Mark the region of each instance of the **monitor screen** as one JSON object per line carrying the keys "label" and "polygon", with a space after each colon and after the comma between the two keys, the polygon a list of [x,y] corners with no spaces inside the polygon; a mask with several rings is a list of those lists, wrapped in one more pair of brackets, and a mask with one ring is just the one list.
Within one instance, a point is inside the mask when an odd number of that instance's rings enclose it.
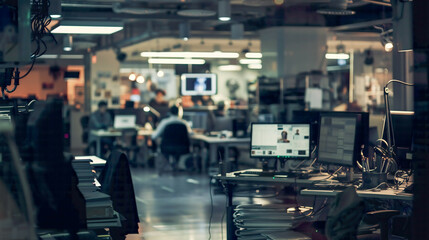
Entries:
{"label": "monitor screen", "polygon": [[332,112],[333,113],[327,113],[321,114],[318,147],[318,160],[323,163],[345,166],[353,166],[355,160],[360,149],[357,143],[359,142],[357,138],[358,124],[358,114],[344,114]]}
{"label": "monitor screen", "polygon": [[136,126],[136,115],[116,115],[114,119],[114,128],[117,129],[135,128]]}
{"label": "monitor screen", "polygon": [[198,112],[184,111],[183,114],[183,119],[188,122],[189,126],[193,129],[200,129],[207,130],[208,122],[208,113],[206,112]]}
{"label": "monitor screen", "polygon": [[190,73],[186,74],[182,74],[181,79],[181,95],[186,96],[194,96],[211,95],[215,95],[217,92],[217,79],[216,74],[193,74]]}
{"label": "monitor screen", "polygon": [[[398,148],[402,148],[411,150],[413,130],[413,124],[414,112],[406,111],[391,111],[392,127],[394,136],[393,140],[396,147]],[[383,139],[387,140],[386,123],[384,123]]]}
{"label": "monitor screen", "polygon": [[310,124],[273,124],[253,123],[251,129],[251,157],[259,158],[268,157],[278,157],[294,159],[303,159],[310,158]]}

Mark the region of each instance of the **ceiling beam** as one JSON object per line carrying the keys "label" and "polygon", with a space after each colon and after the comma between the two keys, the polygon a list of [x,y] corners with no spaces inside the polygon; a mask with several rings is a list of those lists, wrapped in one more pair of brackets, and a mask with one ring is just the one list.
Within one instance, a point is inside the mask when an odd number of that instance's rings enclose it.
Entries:
{"label": "ceiling beam", "polygon": [[330,30],[334,32],[339,31],[345,31],[362,29],[376,25],[379,25],[388,23],[392,23],[392,19],[388,18],[384,19],[382,19],[364,22],[356,23],[352,24],[344,25],[339,26],[330,28]]}

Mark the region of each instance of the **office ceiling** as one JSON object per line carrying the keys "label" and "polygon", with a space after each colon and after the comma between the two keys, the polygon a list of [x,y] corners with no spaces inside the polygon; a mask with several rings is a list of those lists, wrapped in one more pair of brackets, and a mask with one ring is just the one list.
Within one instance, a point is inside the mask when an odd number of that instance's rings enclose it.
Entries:
{"label": "office ceiling", "polygon": [[[132,56],[136,52],[145,50],[162,50],[172,48],[179,43],[182,47],[196,49],[207,50],[215,47],[225,51],[229,49],[245,49],[251,39],[259,49],[258,30],[269,27],[278,26],[324,26],[332,28],[336,40],[350,40],[350,38],[364,41],[377,38],[379,32],[371,25],[389,24],[391,15],[390,0],[230,0],[232,11],[232,20],[228,22],[222,22],[217,19],[218,0],[85,0],[62,0],[63,20],[96,21],[119,21],[125,24],[124,30],[109,36],[84,35],[74,36],[75,47],[73,52],[95,51],[99,49],[110,48],[122,49]],[[244,25],[245,33],[242,40],[230,40],[230,28],[232,23],[240,23]],[[179,25],[183,22],[189,22],[191,27],[191,39],[187,42],[179,40]],[[323,15],[317,12],[321,9],[335,9],[339,11],[348,10],[354,10],[356,14],[348,16],[334,15]],[[63,36],[56,35],[61,46]],[[53,47],[51,51],[60,51],[61,47]]]}

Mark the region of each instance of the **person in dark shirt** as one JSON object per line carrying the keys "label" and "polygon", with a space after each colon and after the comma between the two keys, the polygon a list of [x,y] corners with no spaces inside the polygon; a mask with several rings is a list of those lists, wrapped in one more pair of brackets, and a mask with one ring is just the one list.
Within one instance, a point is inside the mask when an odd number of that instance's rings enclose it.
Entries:
{"label": "person in dark shirt", "polygon": [[[90,131],[95,130],[107,130],[108,128],[113,126],[113,123],[111,115],[107,112],[107,103],[104,101],[100,101],[98,105],[98,110],[94,112],[90,115],[89,125],[89,129]],[[107,151],[112,150],[113,146],[114,139],[113,138],[109,138],[104,137],[100,139],[102,140],[101,141],[103,152],[104,155]],[[95,143],[95,138],[91,133],[88,140],[89,144],[93,144],[94,141]]]}
{"label": "person in dark shirt", "polygon": [[159,123],[160,119],[167,116],[169,110],[168,106],[168,102],[164,98],[166,94],[164,90],[160,89],[157,89],[155,92],[156,94],[154,98],[149,102],[149,106],[150,106],[160,113],[160,118],[154,116],[154,120],[155,124]]}

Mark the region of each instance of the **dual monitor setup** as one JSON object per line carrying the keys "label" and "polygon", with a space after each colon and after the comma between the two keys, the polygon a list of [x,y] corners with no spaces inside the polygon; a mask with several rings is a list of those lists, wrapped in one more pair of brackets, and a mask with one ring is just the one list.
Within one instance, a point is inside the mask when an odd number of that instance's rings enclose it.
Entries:
{"label": "dual monitor setup", "polygon": [[[369,114],[364,112],[308,112],[299,114],[300,121],[296,123],[252,123],[251,130],[251,141],[250,154],[251,158],[268,159],[299,160],[312,159],[311,152],[317,145],[317,158],[318,162],[330,165],[336,165],[353,168],[361,158],[361,149],[366,146],[364,154],[371,142],[376,142],[378,136],[370,137]],[[393,127],[398,149],[402,147],[410,152],[412,139],[412,115],[396,114],[392,114],[393,120]]]}

